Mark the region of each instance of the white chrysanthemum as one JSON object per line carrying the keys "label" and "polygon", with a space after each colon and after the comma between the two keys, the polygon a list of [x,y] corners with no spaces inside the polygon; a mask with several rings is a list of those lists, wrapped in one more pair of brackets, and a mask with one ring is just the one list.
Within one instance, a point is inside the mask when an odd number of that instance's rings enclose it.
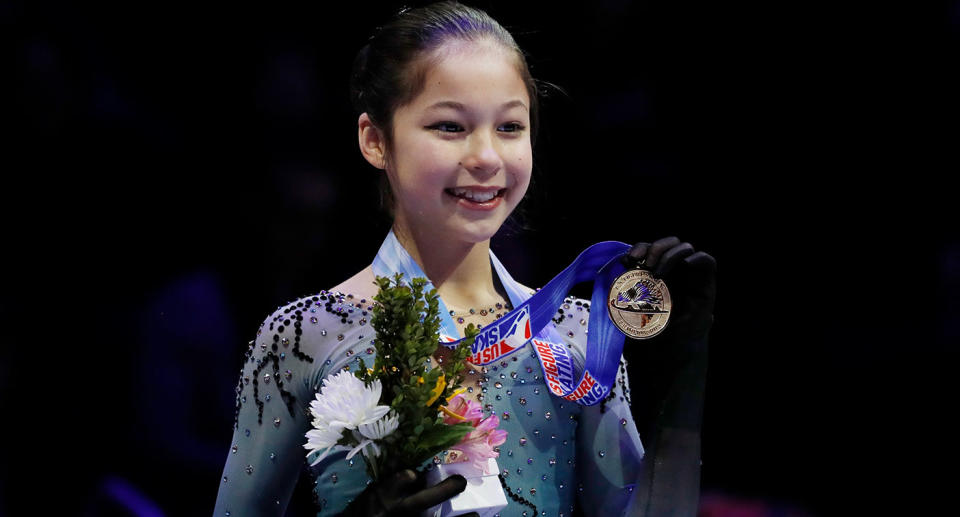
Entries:
{"label": "white chrysanthemum", "polygon": [[306,432],[307,443],[302,446],[308,450],[307,457],[316,452],[321,454],[310,463],[311,466],[315,465],[321,461],[330,453],[337,450],[345,450],[349,448],[335,444],[342,436],[343,428],[339,427],[334,427],[322,426]]}
{"label": "white chrysanthemum", "polygon": [[[389,406],[377,405],[381,394],[382,386],[379,380],[373,381],[369,387],[348,371],[342,371],[325,379],[322,388],[310,405],[314,429],[306,433],[307,443],[303,446],[309,451],[307,456],[316,452],[322,452],[310,465],[314,465],[323,459],[331,452],[338,450],[348,450],[350,448],[336,445],[345,431],[355,430],[362,426],[366,429],[380,424],[381,431],[385,426],[394,425],[384,436],[395,430],[397,424],[380,423],[379,420],[390,410]],[[359,437],[354,433],[357,441],[364,442],[363,437],[370,433],[376,433],[376,429],[370,430]],[[361,445],[359,449],[351,450],[351,457],[359,450],[367,445]]]}
{"label": "white chrysanthemum", "polygon": [[375,422],[360,425],[354,435],[360,443],[348,453],[347,459],[351,458],[358,452],[363,451],[364,455],[369,458],[374,458],[379,456],[381,450],[374,440],[379,440],[394,432],[398,428],[399,422],[399,417],[395,412],[391,412]]}
{"label": "white chrysanthemum", "polygon": [[336,374],[324,379],[322,388],[310,405],[311,413],[314,417],[314,424],[317,428],[322,425],[350,430],[356,429],[360,425],[371,423],[379,419],[390,410],[389,406],[378,405],[381,394],[382,386],[379,380],[374,380],[369,387],[351,373],[347,371],[341,371]]}

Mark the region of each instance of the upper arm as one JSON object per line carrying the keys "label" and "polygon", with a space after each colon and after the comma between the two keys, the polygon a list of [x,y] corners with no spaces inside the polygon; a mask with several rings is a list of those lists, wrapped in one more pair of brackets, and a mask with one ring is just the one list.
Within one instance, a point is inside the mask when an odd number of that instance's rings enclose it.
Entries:
{"label": "upper arm", "polygon": [[[633,496],[633,492],[640,478],[642,462],[645,452],[632,416],[629,403],[629,383],[626,372],[626,362],[621,360],[616,383],[607,399],[599,404],[583,408],[577,431],[577,476],[584,489],[580,492],[581,504],[587,516],[599,510],[598,502],[604,502],[602,515],[619,515],[625,512]],[[611,512],[615,507],[620,513]]]}
{"label": "upper arm", "polygon": [[314,387],[323,374],[324,362],[331,352],[330,340],[322,327],[340,323],[321,308],[316,310],[314,297],[306,297],[279,308],[265,319],[248,349],[236,389],[237,407],[234,431],[221,480],[214,514],[222,516],[229,511],[233,515],[283,515],[306,457],[306,451],[302,446],[310,424],[308,406],[315,392]]}
{"label": "upper arm", "polygon": [[[578,490],[582,508],[586,515],[618,515],[626,512],[632,498],[635,486],[641,474],[641,467],[644,451],[631,411],[630,402],[630,391],[626,360],[621,356],[615,383],[606,400],[596,405],[583,407],[577,429],[577,480],[583,490]],[[581,368],[586,351],[586,342],[589,318],[589,303],[584,300],[572,299],[557,316],[555,320],[558,334],[566,341]]]}

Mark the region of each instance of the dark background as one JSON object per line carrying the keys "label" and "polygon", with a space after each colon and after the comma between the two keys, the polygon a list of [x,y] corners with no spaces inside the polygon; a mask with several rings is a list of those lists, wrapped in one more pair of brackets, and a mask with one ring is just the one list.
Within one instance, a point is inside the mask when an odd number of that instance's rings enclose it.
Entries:
{"label": "dark background", "polygon": [[[960,288],[960,247],[954,206],[958,102],[957,50],[960,3],[690,2],[608,0],[575,5],[556,2],[475,2],[513,31],[537,77],[563,89],[549,89],[523,226],[495,238],[494,249],[525,285],[542,286],[590,243],[611,239],[633,242],[677,234],[719,261],[719,294],[712,340],[703,436],[703,515],[829,515],[884,510],[921,514],[947,504],[945,468],[953,467],[947,391],[960,329],[956,318]],[[0,2],[0,31],[4,57],[4,187],[2,191],[6,272],[0,304],[8,337],[0,366],[6,448],[0,487],[0,514],[205,515],[211,513],[230,440],[234,386],[244,350],[263,318],[281,303],[331,287],[369,263],[390,224],[377,207],[377,174],[357,153],[355,114],[350,110],[346,85],[351,60],[373,29],[401,5],[363,2],[278,4]]]}

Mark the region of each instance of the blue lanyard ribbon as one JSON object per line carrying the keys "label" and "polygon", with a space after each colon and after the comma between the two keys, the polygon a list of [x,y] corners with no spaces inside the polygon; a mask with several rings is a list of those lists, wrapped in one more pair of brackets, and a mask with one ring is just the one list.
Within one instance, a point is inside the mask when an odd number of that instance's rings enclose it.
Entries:
{"label": "blue lanyard ribbon", "polygon": [[[509,297],[514,309],[480,331],[471,347],[470,361],[479,365],[489,364],[508,356],[530,341],[543,370],[546,384],[554,395],[588,406],[598,403],[607,396],[615,381],[625,337],[611,322],[606,309],[609,285],[625,269],[617,259],[631,248],[623,242],[607,241],[589,246],[571,264],[533,295],[526,292],[509,274],[491,250],[491,261]],[[587,280],[594,280],[587,340],[583,368],[579,372],[567,347],[555,334],[549,324],[572,287]],[[419,277],[427,279],[429,289],[435,288],[418,265],[398,241],[391,229],[372,264],[374,275],[391,277],[398,272],[408,279]],[[444,303],[440,298],[441,344],[455,349],[463,339],[454,338],[459,332]]]}

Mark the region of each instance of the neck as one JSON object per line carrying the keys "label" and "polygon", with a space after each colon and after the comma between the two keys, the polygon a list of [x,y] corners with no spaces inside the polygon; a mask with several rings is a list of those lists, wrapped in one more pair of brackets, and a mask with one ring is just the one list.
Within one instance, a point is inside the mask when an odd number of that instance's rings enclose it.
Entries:
{"label": "neck", "polygon": [[478,243],[470,243],[438,237],[434,232],[413,230],[396,220],[393,229],[396,237],[430,280],[448,308],[460,309],[485,305],[501,297],[495,288],[489,256],[489,239]]}

